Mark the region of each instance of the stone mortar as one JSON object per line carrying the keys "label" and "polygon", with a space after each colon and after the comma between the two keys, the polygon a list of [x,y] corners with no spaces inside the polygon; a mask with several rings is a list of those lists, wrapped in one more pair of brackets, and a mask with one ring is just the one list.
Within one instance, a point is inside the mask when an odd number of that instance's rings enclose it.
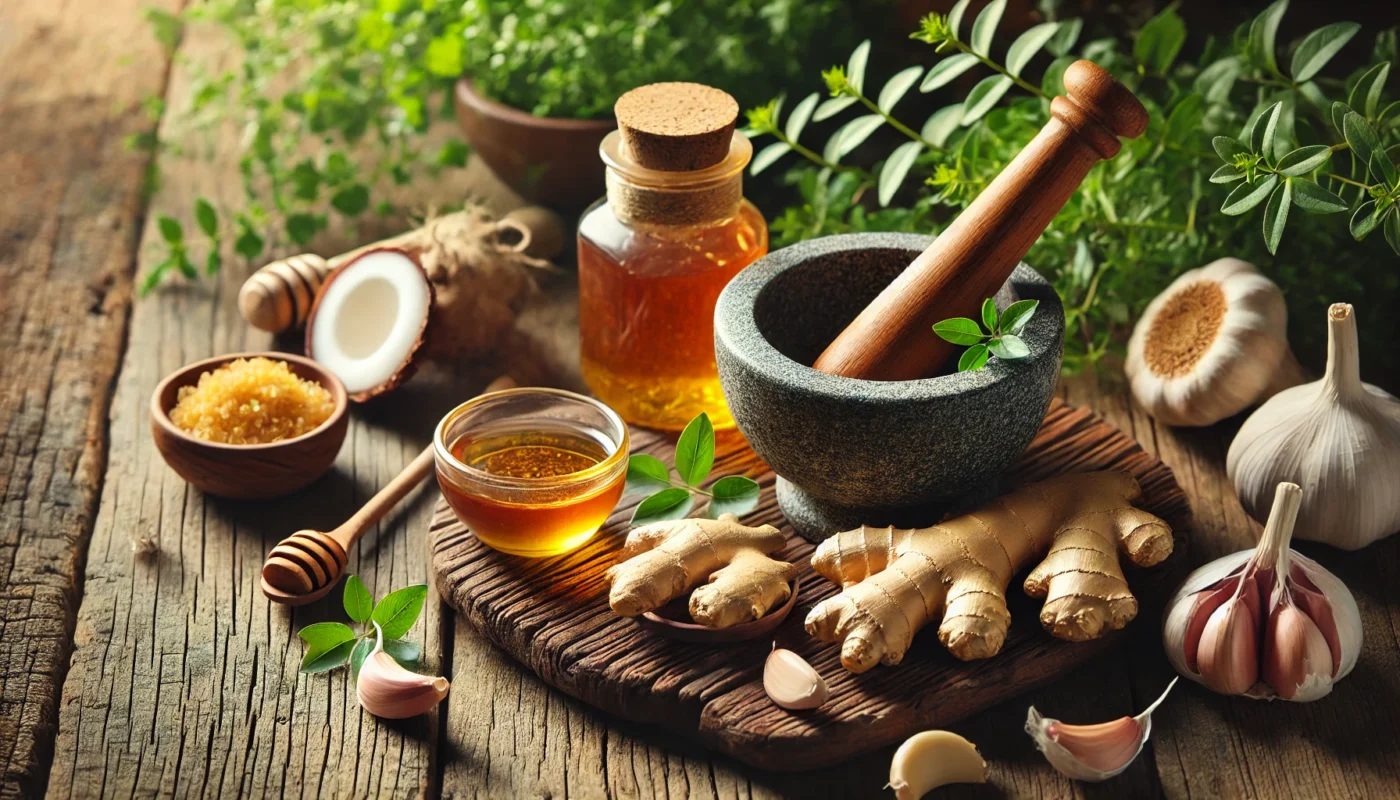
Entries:
{"label": "stone mortar", "polygon": [[925,235],[880,233],[829,236],[800,243],[768,254],[734,278],[718,300],[715,321],[716,358],[725,396],[738,426],[754,449],[778,473],[777,500],[796,531],[814,542],[862,524],[911,526],[935,523],[947,509],[975,504],[997,493],[999,477],[1032,440],[1052,400],[1061,363],[1064,320],[1062,304],[1052,286],[1029,266],[1020,264],[995,298],[1000,310],[1018,299],[1037,299],[1041,303],[1022,335],[1031,352],[1027,358],[1006,362],[993,357],[982,370],[911,381],[883,382],[847,378],[820,372],[809,366],[848,323],[933,240]]}

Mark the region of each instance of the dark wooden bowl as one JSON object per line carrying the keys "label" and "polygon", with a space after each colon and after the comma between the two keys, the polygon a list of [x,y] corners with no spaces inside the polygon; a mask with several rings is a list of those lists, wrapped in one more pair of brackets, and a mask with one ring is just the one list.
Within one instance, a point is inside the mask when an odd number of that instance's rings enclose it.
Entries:
{"label": "dark wooden bowl", "polygon": [[[337,378],[316,362],[301,356],[278,352],[253,352],[224,355],[189,364],[162,380],[151,396],[150,413],[153,438],[166,463],[185,480],[207,494],[236,499],[265,499],[291,494],[316,480],[332,466],[345,438],[348,422],[346,389]],[[330,391],[336,404],[333,413],[321,426],[301,436],[275,443],[255,445],[232,445],[196,439],[178,428],[168,417],[176,402],[179,388],[196,384],[201,374],[240,358],[260,357],[287,362],[291,372],[304,379],[315,381]]]}
{"label": "dark wooden bowl", "polygon": [[725,628],[713,628],[691,621],[688,608],[688,594],[653,612],[647,612],[636,618],[640,625],[663,636],[681,641],[705,644],[724,644],[751,640],[771,635],[782,622],[788,617],[795,606],[801,585],[801,576],[797,576],[790,584],[790,596],[782,605],[771,609],[759,619]]}
{"label": "dark wooden bowl", "polygon": [[618,126],[611,116],[604,119],[578,119],[539,117],[497,102],[478,93],[468,78],[458,80],[454,94],[456,116],[473,150],[501,180],[526,199],[565,212],[577,212],[603,195],[605,170],[598,151],[602,139]]}

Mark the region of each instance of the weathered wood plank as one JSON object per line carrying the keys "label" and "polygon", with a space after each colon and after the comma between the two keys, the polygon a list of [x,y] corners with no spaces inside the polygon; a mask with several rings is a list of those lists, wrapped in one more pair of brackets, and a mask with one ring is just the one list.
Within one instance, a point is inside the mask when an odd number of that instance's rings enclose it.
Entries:
{"label": "weathered wood plank", "polygon": [[[57,724],[59,691],[67,668],[85,556],[108,452],[105,420],[127,325],[135,251],[144,207],[142,193],[147,157],[123,150],[122,139],[153,126],[140,107],[143,96],[161,89],[169,60],[147,34],[138,10],[144,5],[171,6],[171,0],[74,0],[68,3],[6,3],[0,18],[0,172],[0,424],[0,702],[0,797],[32,795],[44,789]],[[120,58],[131,58],[130,67],[118,68]]]}

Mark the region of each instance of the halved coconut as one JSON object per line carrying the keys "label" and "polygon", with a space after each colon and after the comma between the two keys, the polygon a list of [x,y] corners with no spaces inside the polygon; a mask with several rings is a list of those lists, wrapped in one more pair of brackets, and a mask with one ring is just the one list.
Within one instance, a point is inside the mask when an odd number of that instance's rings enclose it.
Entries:
{"label": "halved coconut", "polygon": [[377,249],[363,253],[328,274],[306,323],[306,355],[332,371],[344,384],[351,400],[362,402],[396,387],[416,371],[415,360],[425,341],[434,295],[432,284],[416,259],[400,249]]}

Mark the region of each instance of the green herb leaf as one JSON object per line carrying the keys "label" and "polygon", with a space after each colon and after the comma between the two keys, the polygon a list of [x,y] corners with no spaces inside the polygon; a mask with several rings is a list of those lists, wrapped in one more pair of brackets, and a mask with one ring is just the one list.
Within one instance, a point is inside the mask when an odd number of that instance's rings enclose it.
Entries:
{"label": "green herb leaf", "polygon": [[989,360],[990,352],[988,346],[983,344],[977,344],[965,351],[959,360],[958,371],[963,372],[980,370]]}
{"label": "green herb leaf", "polygon": [[971,0],[958,0],[949,13],[947,19],[947,23],[949,30],[954,37],[958,39],[958,31],[963,17]]}
{"label": "green herb leaf", "polygon": [[349,618],[356,622],[364,623],[369,620],[374,607],[373,598],[361,580],[357,575],[352,575],[347,579],[343,593],[343,606]]}
{"label": "green herb leaf", "polygon": [[1288,153],[1279,160],[1276,169],[1285,176],[1292,177],[1304,175],[1324,165],[1330,160],[1332,149],[1325,145],[1314,145],[1296,149]]}
{"label": "green herb leaf", "polygon": [[1359,114],[1353,111],[1347,113],[1344,118],[1343,129],[1345,139],[1358,160],[1369,169],[1371,167],[1373,154],[1379,151],[1384,155],[1379,138],[1374,128]]}
{"label": "green herb leaf", "polygon": [[1273,157],[1275,143],[1275,136],[1282,107],[1282,102],[1275,102],[1261,113],[1256,119],[1250,130],[1249,142],[1251,151],[1267,158]]}
{"label": "green herb leaf", "polygon": [[973,52],[985,56],[989,56],[996,29],[1003,15],[1006,5],[1006,0],[993,0],[982,11],[973,23],[969,44]]}
{"label": "green herb leaf", "polygon": [[[323,622],[309,625],[301,629],[297,634],[307,643],[308,648],[301,666],[302,671],[310,671],[308,667],[343,644],[351,642],[355,639],[355,633],[349,626],[335,622]],[[337,666],[349,657],[349,648],[338,662],[319,671]]]}
{"label": "green herb leaf", "polygon": [[1057,31],[1046,46],[1047,50],[1056,57],[1061,57],[1067,55],[1077,42],[1083,27],[1083,20],[1079,18],[1072,18],[1059,22]]}
{"label": "green herb leaf", "polygon": [[930,115],[921,130],[921,137],[935,146],[943,147],[951,133],[956,130],[961,121],[963,109],[961,103],[942,108]]}
{"label": "green herb leaf", "polygon": [[690,421],[682,432],[677,443],[675,459],[677,474],[690,486],[699,486],[710,473],[715,455],[715,433],[708,415],[703,412]]}
{"label": "green herb leaf", "polygon": [[1014,84],[1012,78],[1004,75],[995,75],[984,79],[975,86],[965,99],[961,124],[965,126],[972,124],[989,112]]}
{"label": "green herb leaf", "polygon": [[1193,84],[1194,90],[1203,96],[1208,103],[1219,104],[1227,102],[1234,85],[1245,68],[1239,57],[1228,57],[1212,64],[1201,71],[1197,76]]}
{"label": "green herb leaf", "polygon": [[959,53],[943,59],[931,67],[920,85],[920,91],[926,93],[933,91],[944,86],[964,73],[973,66],[981,62],[975,55],[968,53]]}
{"label": "green herb leaf", "polygon": [[310,201],[316,200],[319,195],[322,179],[321,175],[312,159],[308,158],[299,162],[293,169],[290,176],[293,187],[293,195],[299,199]]}
{"label": "green herb leaf", "polygon": [[1315,182],[1301,179],[1293,182],[1293,204],[1308,212],[1324,214],[1340,212],[1346,210],[1349,205],[1339,196]]}
{"label": "green herb leaf", "polygon": [[1204,98],[1198,93],[1188,93],[1173,108],[1168,118],[1163,136],[1163,141],[1172,144],[1182,144],[1199,130],[1204,117]]}
{"label": "green herb leaf", "polygon": [[429,42],[424,55],[423,65],[431,75],[446,78],[456,78],[462,75],[464,67],[462,47],[465,40],[459,35],[446,33]]}
{"label": "green herb leaf", "polygon": [[1215,136],[1212,140],[1212,147],[1220,158],[1227,163],[1232,163],[1236,155],[1249,154],[1249,148],[1241,142],[1226,136]]}
{"label": "green herb leaf", "polygon": [[1316,75],[1359,30],[1361,26],[1353,22],[1339,22],[1322,27],[1308,34],[1293,53],[1290,71],[1295,82],[1304,82]]}
{"label": "green herb leaf", "polygon": [[172,245],[177,245],[183,243],[183,227],[178,221],[167,215],[162,214],[158,218],[157,222],[160,233],[165,242]]}
{"label": "green herb leaf", "polygon": [[663,462],[653,456],[646,454],[634,454],[629,457],[625,491],[629,493],[641,491],[651,492],[670,486],[669,471]]}
{"label": "green herb leaf", "polygon": [[993,298],[986,298],[981,308],[981,317],[983,326],[989,334],[993,334],[997,332],[998,312]]}
{"label": "green herb leaf", "polygon": [[1368,200],[1357,208],[1351,217],[1349,229],[1352,236],[1358,241],[1362,240],[1374,230],[1381,221],[1376,209],[1376,201]]}
{"label": "green herb leaf", "polygon": [[300,671],[309,674],[322,673],[343,666],[348,663],[355,645],[355,641],[347,641],[312,659],[309,654],[301,664]]}
{"label": "green herb leaf", "polygon": [[1255,184],[1243,184],[1231,192],[1222,206],[1221,212],[1227,215],[1239,215],[1247,212],[1265,200],[1278,181],[1277,175],[1270,175]]}
{"label": "green herb leaf", "polygon": [[879,205],[883,207],[888,205],[915,162],[923,146],[921,142],[909,141],[897,148],[884,163],[877,180]]}
{"label": "green herb leaf", "polygon": [[1331,119],[1336,129],[1339,133],[1344,131],[1344,119],[1347,114],[1353,111],[1348,105],[1342,102],[1334,102],[1331,107]]}
{"label": "green herb leaf", "polygon": [[1386,215],[1383,224],[1384,234],[1387,242],[1395,253],[1400,254],[1400,208],[1392,206]]}
{"label": "green herb leaf", "polygon": [[768,145],[753,158],[750,168],[750,175],[757,175],[770,166],[783,156],[792,150],[791,146],[785,142],[779,141]]}
{"label": "green herb leaf", "polygon": [[1078,288],[1087,287],[1091,281],[1095,270],[1095,263],[1085,240],[1081,238],[1076,241],[1074,254],[1071,262],[1070,273],[1074,286]]}
{"label": "green herb leaf", "polygon": [[1133,50],[1135,60],[1153,74],[1164,74],[1171,66],[1186,40],[1187,34],[1184,22],[1175,11],[1176,4],[1172,4],[1148,21],[1138,33]]}
{"label": "green herb leaf", "polygon": [[1230,164],[1225,164],[1220,167],[1211,175],[1209,179],[1211,183],[1220,184],[1225,184],[1240,180],[1245,177],[1244,173],[1240,171]]}
{"label": "green herb leaf", "polygon": [[976,321],[968,318],[952,318],[935,323],[932,329],[941,338],[953,344],[965,346],[977,344],[988,338]]}
{"label": "green herb leaf", "polygon": [[470,151],[469,145],[457,139],[451,139],[443,144],[436,158],[436,163],[441,166],[447,166],[460,168],[465,167]]}
{"label": "green herb leaf", "polygon": [[834,148],[834,152],[837,159],[848,154],[859,146],[876,130],[884,124],[885,119],[878,114],[870,114],[853,119],[844,125],[833,137],[837,142]]}
{"label": "green herb leaf", "polygon": [[1395,186],[1397,182],[1397,174],[1395,166],[1384,148],[1378,147],[1372,155],[1368,164],[1371,174],[1378,176],[1387,186]]}
{"label": "green herb leaf", "polygon": [[1275,53],[1277,30],[1281,19],[1287,8],[1288,0],[1276,0],[1253,20],[1249,33],[1249,49],[1260,58],[1269,71],[1278,74],[1278,69]]}
{"label": "green herb leaf", "polygon": [[818,106],[812,117],[812,121],[822,121],[834,116],[857,102],[859,98],[844,95],[827,99]]}
{"label": "green herb leaf", "polygon": [[308,243],[321,228],[322,224],[321,218],[311,213],[300,212],[288,216],[285,223],[286,229],[289,235],[294,242],[300,245]]}
{"label": "green herb leaf", "polygon": [[992,340],[988,346],[991,353],[1002,360],[1014,360],[1023,358],[1029,355],[1029,348],[1019,336],[1011,335],[1004,335],[997,339]]}
{"label": "green herb leaf", "polygon": [[350,657],[350,664],[352,672],[352,681],[357,682],[360,670],[364,661],[373,650],[374,646],[374,640],[369,638],[359,638],[354,644]]}
{"label": "green herb leaf", "polygon": [[151,7],[147,7],[142,10],[143,17],[151,26],[153,35],[167,53],[175,51],[183,38],[184,28],[184,21],[180,16],[163,10]]}
{"label": "green herb leaf", "polygon": [[195,200],[194,207],[196,221],[201,230],[209,237],[216,237],[218,232],[217,214],[213,206],[207,199],[200,197]]}
{"label": "green herb leaf", "polygon": [[1291,205],[1291,189],[1292,179],[1285,179],[1271,194],[1265,210],[1263,222],[1263,232],[1267,248],[1271,254],[1276,253],[1278,245],[1281,239]]}
{"label": "green herb leaf", "polygon": [[330,200],[332,206],[346,216],[357,216],[368,208],[369,202],[368,188],[363,184],[354,184],[337,191]]}
{"label": "green herb leaf", "polygon": [[1368,119],[1375,116],[1382,93],[1390,68],[1389,61],[1375,65],[1367,70],[1354,84],[1348,97],[1348,105],[1353,109]]}
{"label": "green herb leaf", "polygon": [[1046,95],[1051,97],[1064,95],[1066,91],[1063,82],[1063,77],[1069,66],[1077,60],[1074,56],[1063,56],[1058,58],[1048,66],[1042,77],[1041,88]]}
{"label": "green herb leaf", "polygon": [[222,263],[222,257],[220,251],[212,248],[206,257],[206,262],[205,275],[211,275],[215,274],[220,270]]}
{"label": "green herb leaf", "polygon": [[675,487],[662,490],[647,498],[638,505],[630,522],[633,527],[660,521],[684,518],[689,512],[693,504],[693,497],[687,490]]}
{"label": "green herb leaf", "polygon": [[1022,300],[1011,303],[1001,314],[998,328],[1003,334],[1018,335],[1022,332],[1034,314],[1039,304],[1039,300]]}
{"label": "green herb leaf", "polygon": [[1019,36],[1008,49],[1004,66],[1009,74],[1019,77],[1024,67],[1028,65],[1037,52],[1049,42],[1062,27],[1059,22],[1045,22],[1032,27]]}
{"label": "green herb leaf", "polygon": [[717,518],[723,514],[730,513],[740,517],[757,507],[760,496],[760,488],[756,481],[744,476],[726,476],[709,488],[713,496],[706,510],[706,517]]}
{"label": "green herb leaf", "polygon": [[863,92],[863,82],[871,46],[871,42],[867,39],[857,46],[851,55],[847,65],[846,78],[849,84],[858,92]]}
{"label": "green herb leaf", "polygon": [[383,641],[383,651],[387,653],[396,661],[407,668],[416,664],[421,658],[422,648],[418,643],[401,639],[393,639]]}
{"label": "green herb leaf", "polygon": [[901,71],[888,80],[880,92],[876,107],[886,114],[890,113],[899,101],[918,80],[923,71],[921,66],[911,66]]}
{"label": "green herb leaf", "polygon": [[385,639],[401,639],[413,626],[422,610],[427,593],[427,585],[415,585],[400,589],[389,594],[376,605],[370,619],[379,625]]}
{"label": "green herb leaf", "polygon": [[265,245],[263,238],[249,228],[244,228],[236,239],[234,244],[235,252],[247,260],[252,260],[261,254]]}
{"label": "green herb leaf", "polygon": [[801,101],[793,110],[788,118],[785,129],[785,134],[791,141],[797,141],[805,127],[810,120],[820,98],[818,93],[813,92]]}

